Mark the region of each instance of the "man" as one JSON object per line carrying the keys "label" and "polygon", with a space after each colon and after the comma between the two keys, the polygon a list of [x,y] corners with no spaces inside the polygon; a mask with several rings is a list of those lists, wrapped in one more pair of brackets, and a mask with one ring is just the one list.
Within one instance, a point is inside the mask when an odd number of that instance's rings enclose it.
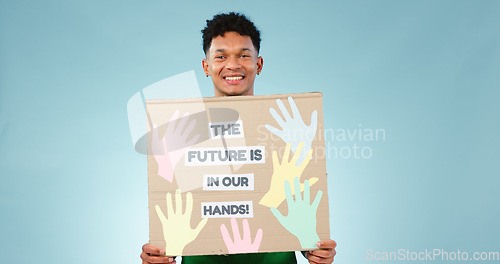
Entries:
{"label": "man", "polygon": [[[260,33],[251,21],[243,15],[233,13],[216,15],[212,20],[207,20],[207,27],[202,30],[203,36],[203,46],[206,58],[201,61],[206,77],[210,76],[213,82],[215,96],[230,96],[253,95],[255,77],[262,71],[263,59],[259,56],[260,42]],[[182,259],[183,264],[234,263],[264,263],[283,264],[296,263],[294,252],[278,252],[274,253],[239,254],[224,256],[187,256]],[[336,245],[335,240],[319,241],[316,246],[320,249],[304,253],[310,263],[332,263],[336,253],[335,249]],[[156,263],[175,263],[174,257],[163,256],[165,251],[145,243],[141,256],[143,264]]]}

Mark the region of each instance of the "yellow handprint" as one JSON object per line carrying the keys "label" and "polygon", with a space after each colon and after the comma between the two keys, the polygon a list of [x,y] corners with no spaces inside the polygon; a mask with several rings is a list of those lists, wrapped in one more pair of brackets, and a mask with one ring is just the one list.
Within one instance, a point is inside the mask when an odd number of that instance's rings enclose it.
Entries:
{"label": "yellow handprint", "polygon": [[162,224],[164,237],[166,244],[165,255],[172,256],[180,256],[185,246],[195,239],[206,224],[208,219],[202,219],[195,229],[191,229],[191,219],[193,200],[191,192],[186,193],[186,206],[184,214],[182,208],[182,201],[180,189],[177,189],[175,194],[176,206],[174,211],[171,193],[167,193],[166,199],[167,201],[167,218],[163,213],[159,206],[155,205],[156,212]]}
{"label": "yellow handprint", "polygon": [[[285,193],[284,191],[285,181],[289,181],[291,184],[292,193],[295,194],[293,185],[295,176],[296,177],[300,178],[305,168],[311,160],[313,150],[310,149],[302,163],[297,166],[296,163],[301,153],[304,143],[305,142],[300,142],[290,162],[289,159],[291,144],[287,144],[284,152],[281,164],[279,162],[276,151],[273,151],[272,157],[273,161],[273,173],[269,190],[260,201],[259,204],[269,207],[278,207],[285,199]],[[318,177],[313,177],[307,180],[309,181],[311,186],[318,181]],[[301,192],[304,190],[304,184],[301,184],[300,188]]]}

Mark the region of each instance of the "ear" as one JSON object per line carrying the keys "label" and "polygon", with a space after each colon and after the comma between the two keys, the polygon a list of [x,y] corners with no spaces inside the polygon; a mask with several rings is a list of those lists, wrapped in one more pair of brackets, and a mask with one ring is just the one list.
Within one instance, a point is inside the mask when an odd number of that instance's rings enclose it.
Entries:
{"label": "ear", "polygon": [[259,75],[262,70],[263,66],[263,58],[259,56],[257,59],[257,75],[258,73]]}
{"label": "ear", "polygon": [[202,61],[202,65],[204,72],[207,77],[210,75],[209,68],[208,70],[209,66],[209,63],[207,59],[203,59]]}

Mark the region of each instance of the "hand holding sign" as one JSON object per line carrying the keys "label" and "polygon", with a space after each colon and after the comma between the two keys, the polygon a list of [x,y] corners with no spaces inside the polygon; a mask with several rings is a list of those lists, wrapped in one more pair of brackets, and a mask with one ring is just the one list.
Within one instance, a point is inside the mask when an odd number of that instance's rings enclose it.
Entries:
{"label": "hand holding sign", "polygon": [[302,248],[307,249],[316,248],[316,243],[320,240],[316,231],[316,214],[318,206],[322,196],[322,191],[319,190],[312,204],[310,204],[310,186],[308,181],[306,180],[304,184],[304,198],[301,197],[299,186],[299,178],[294,178],[295,194],[295,202],[292,195],[292,190],[289,181],[285,182],[285,191],[288,208],[288,216],[283,216],[275,207],[271,207],[271,211],[281,224],[291,233],[298,238]]}
{"label": "hand holding sign", "polygon": [[275,100],[278,106],[285,119],[284,121],[274,108],[270,108],[270,113],[282,129],[282,131],[270,125],[266,124],[265,126],[268,130],[282,139],[288,144],[289,142],[292,146],[292,150],[296,150],[300,142],[304,142],[304,150],[298,159],[296,164],[302,163],[306,157],[307,154],[312,145],[312,142],[315,136],[317,128],[317,120],[318,114],[316,110],[313,111],[311,115],[311,122],[309,126],[305,124],[295,103],[291,95],[288,99],[292,111],[293,119],[290,115],[282,101],[279,99]]}
{"label": "hand holding sign", "polygon": [[180,189],[177,189],[175,195],[176,207],[174,212],[171,193],[167,193],[166,199],[167,201],[167,216],[165,216],[159,206],[155,205],[156,212],[162,224],[164,237],[166,243],[165,254],[171,256],[180,256],[185,246],[195,239],[206,224],[208,220],[207,218],[201,220],[195,229],[191,229],[191,219],[193,200],[191,192],[188,192],[186,196],[186,206],[185,211],[183,214],[182,205],[182,201]]}
{"label": "hand holding sign", "polygon": [[[301,164],[297,166],[296,163],[301,153],[304,143],[300,142],[290,162],[288,161],[290,153],[291,143],[287,144],[284,152],[281,165],[279,162],[276,151],[273,151],[272,157],[273,161],[273,173],[269,190],[260,201],[259,204],[269,207],[278,207],[285,199],[285,183],[289,181],[291,182],[295,178],[300,178],[305,168],[308,164],[311,158],[313,150],[309,149],[305,159]],[[309,179],[312,185],[318,181],[318,178],[314,177]],[[302,183],[298,191],[305,190]]]}
{"label": "hand holding sign", "polygon": [[192,120],[184,130],[188,118],[189,112],[186,112],[179,122],[175,130],[174,125],[179,116],[179,112],[177,109],[172,116],[166,130],[164,136],[160,138],[159,134],[159,130],[156,124],[153,124],[152,139],[152,150],[154,157],[158,164],[158,175],[164,178],[169,182],[173,182],[173,175],[175,167],[184,154],[188,147],[196,143],[200,135],[195,135],[190,141],[186,142],[188,137],[193,130],[196,124],[196,120]]}
{"label": "hand holding sign", "polygon": [[221,227],[220,227],[223,239],[227,247],[229,254],[242,253],[251,253],[258,252],[259,247],[262,240],[263,234],[262,229],[258,229],[255,239],[253,243],[251,241],[252,237],[250,232],[250,228],[247,219],[243,219],[243,238],[241,238],[236,218],[231,218],[231,224],[234,240],[233,242],[225,225],[221,223]]}

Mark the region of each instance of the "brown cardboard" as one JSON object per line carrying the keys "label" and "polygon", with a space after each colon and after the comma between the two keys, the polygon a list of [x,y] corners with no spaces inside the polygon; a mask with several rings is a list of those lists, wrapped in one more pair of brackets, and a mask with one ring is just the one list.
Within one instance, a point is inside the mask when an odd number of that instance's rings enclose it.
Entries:
{"label": "brown cardboard", "polygon": [[[254,251],[263,252],[296,251],[314,248],[314,246],[303,247],[296,236],[289,232],[272,213],[270,207],[260,204],[261,200],[269,191],[274,170],[273,151],[277,150],[277,161],[281,165],[286,145],[285,141],[268,130],[265,124],[281,129],[270,110],[274,109],[281,119],[285,118],[277,103],[278,99],[282,101],[288,113],[294,118],[288,97],[292,97],[299,111],[304,124],[310,126],[313,111],[317,111],[317,128],[311,145],[312,157],[300,176],[300,183],[315,176],[318,181],[310,186],[310,205],[320,190],[322,194],[316,214],[316,235],[322,240],[330,240],[326,167],[324,151],[322,97],[321,93],[292,94],[159,100],[146,100],[146,108],[148,116],[148,131],[154,130],[148,137],[148,163],[150,243],[154,246],[166,249],[166,255],[205,255],[239,253]],[[239,229],[239,236],[244,237],[244,218],[249,223],[252,244],[258,234],[262,237],[260,245],[228,249],[222,235],[225,226],[231,240],[235,242],[231,218],[202,218],[202,202],[251,202],[252,206],[244,203],[237,203],[235,207],[225,206],[234,212],[238,211],[235,219]],[[179,221],[169,225],[169,238],[175,241],[166,245],[162,223],[159,216],[162,212],[168,219],[174,219],[167,206],[167,193],[171,194],[172,206],[176,207],[177,188],[182,199],[182,209],[186,209],[187,194],[191,193],[193,199],[191,218],[188,213]],[[164,165],[159,172],[159,163],[168,164],[158,151],[162,136],[175,134],[177,126],[184,127],[176,135],[188,134],[186,141],[197,142],[183,151],[179,149],[179,145],[184,145],[183,135],[179,138],[171,137],[165,138],[167,143],[168,155],[177,151],[176,155],[181,157],[175,166],[174,175],[169,180]],[[208,189],[208,183],[203,184],[204,175],[243,174],[242,178],[235,175],[241,186],[233,188],[250,188],[248,182],[253,174],[254,190],[203,190],[203,185]],[[225,128],[232,127],[226,133],[233,132],[232,135],[225,134],[223,138],[210,138],[209,123],[228,121]],[[181,225],[189,223],[191,228],[195,229],[201,221],[202,230],[189,242],[183,241],[194,236],[182,230]],[[231,153],[237,153],[232,157],[242,163],[229,165],[227,161],[221,161],[221,165],[214,165],[220,157],[224,159],[226,150]],[[201,150],[200,155],[206,150],[215,154],[213,163],[209,152],[206,160],[202,163],[198,157],[196,150]],[[307,230],[311,225],[303,224],[312,214],[303,213],[298,229]],[[287,200],[283,200],[276,209],[285,217],[288,211]],[[223,176],[209,178],[214,180],[219,179],[218,186],[212,181],[211,188],[223,187]],[[205,209],[211,208],[216,217],[222,216],[215,209],[215,204],[209,204]],[[183,126],[181,118],[185,112],[190,112]],[[263,150],[262,159],[258,161],[257,149]],[[180,117],[169,122],[177,109]],[[253,206],[253,217],[246,211]],[[289,160],[295,155],[291,146]],[[301,138],[300,132],[294,131],[296,138]],[[228,210],[220,213],[227,217]],[[192,166],[199,162],[202,166]],[[275,192],[270,197],[278,197]],[[218,148],[223,152],[214,152]]]}

